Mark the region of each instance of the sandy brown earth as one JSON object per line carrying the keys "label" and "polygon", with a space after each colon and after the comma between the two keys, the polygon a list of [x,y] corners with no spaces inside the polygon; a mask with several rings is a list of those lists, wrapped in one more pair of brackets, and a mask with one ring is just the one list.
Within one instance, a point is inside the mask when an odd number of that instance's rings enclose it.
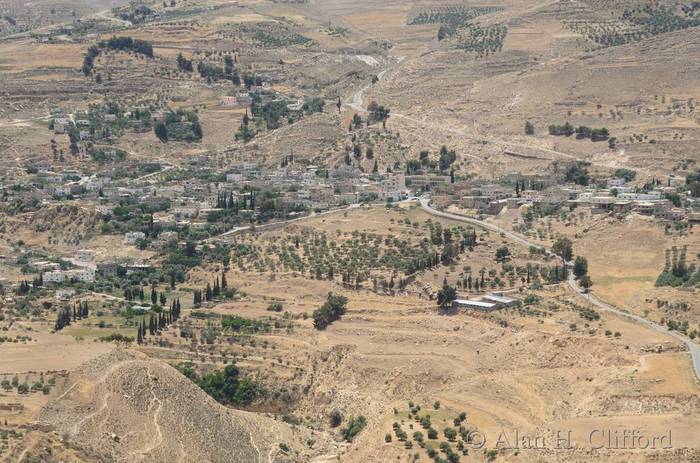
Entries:
{"label": "sandy brown earth", "polygon": [[[421,428],[408,404],[421,405],[420,417],[429,414],[440,438],[426,440],[431,450],[446,440],[443,431],[462,411],[468,415],[463,425],[487,438],[484,447],[472,446],[460,461],[585,462],[700,462],[700,390],[686,353],[670,337],[602,312],[595,322],[583,317],[585,305],[562,285],[513,293],[537,300],[524,308],[493,313],[440,313],[426,294],[464,274],[464,267],[498,269],[492,255],[506,240],[486,234],[477,250],[460,256],[455,266],[422,271],[416,282],[393,296],[289,272],[234,268],[227,274],[240,295],[206,311],[269,320],[280,325],[267,333],[203,343],[207,322],[188,314],[192,288],[203,286],[222,270],[216,265],[193,269],[178,294],[188,298],[186,318],[143,347],[114,349],[112,344],[98,342],[97,314],[57,335],[49,321],[4,320],[2,336],[30,335],[32,340],[0,344],[0,376],[8,381],[18,372],[29,384],[43,373],[57,376],[49,394],[0,392],[0,445],[5,461],[43,462],[174,461],[412,462],[429,458],[417,442],[384,441],[396,421],[409,436]],[[373,144],[380,171],[399,163],[399,172],[425,148],[434,160],[441,144],[457,151],[456,175],[494,178],[510,172],[549,173],[553,161],[587,160],[593,174],[603,178],[620,166],[636,169],[639,183],[661,174],[685,175],[697,167],[700,133],[695,110],[700,32],[698,27],[653,36],[624,46],[601,48],[567,26],[569,20],[603,21],[645,1],[476,1],[469,5],[502,7],[479,18],[480,25],[505,24],[509,29],[501,52],[480,58],[435,39],[439,25],[407,25],[416,10],[443,5],[436,1],[329,0],[324,2],[180,0],[173,8],[175,19],[128,28],[122,33],[153,42],[156,58],[150,60],[123,53],[104,53],[95,65],[106,77],[101,84],[79,72],[86,47],[112,32],[42,44],[26,32],[0,38],[0,184],[26,179],[28,158],[53,162],[56,168],[96,172],[106,167],[74,156],[54,162],[50,140],[67,153],[68,137],[47,130],[50,108],[71,112],[114,99],[126,106],[158,103],[199,112],[205,136],[201,143],[160,143],[151,132],[118,136],[113,145],[128,149],[127,163],[158,160],[184,171],[194,156],[209,155],[209,166],[223,171],[244,160],[274,167],[289,153],[308,163],[342,165],[344,148],[357,141]],[[594,217],[577,210],[567,217],[538,220],[529,238],[547,245],[562,234],[575,240],[575,251],[588,257],[596,297],[657,321],[666,316],[700,326],[698,291],[654,286],[670,246],[688,246],[689,257],[700,253],[696,231],[671,232],[643,217]],[[326,111],[263,133],[247,144],[232,139],[244,110],[222,108],[220,99],[234,90],[230,82],[213,82],[177,71],[175,59],[179,51],[198,61],[208,52],[235,51],[243,69],[271,76],[271,87],[289,96],[320,95],[327,99]],[[10,258],[28,248],[67,257],[84,246],[96,249],[99,255],[149,259],[152,255],[96,233],[99,217],[73,202],[22,212],[9,207],[0,214],[0,283],[16,282],[25,277]],[[265,385],[271,394],[245,411],[224,408],[168,365],[190,360],[205,369],[222,368],[231,357],[249,375]],[[417,207],[400,210],[365,210],[311,219],[288,229],[239,238],[240,242],[259,245],[301,227],[345,235],[357,230],[404,238],[423,234],[397,220],[427,221]],[[592,449],[591,432],[636,430],[648,437],[673,437],[669,449]],[[285,26],[314,41],[309,45],[271,46],[257,42],[253,34],[231,35],[239,25]],[[619,141],[616,146],[548,135],[546,126],[567,121],[577,125],[606,126]],[[324,331],[315,330],[309,317],[331,290],[349,297],[349,313]],[[392,108],[386,131],[378,124],[347,133],[359,96],[364,107],[372,100]],[[515,432],[542,439],[540,448],[505,448],[497,442],[504,433],[512,445]],[[357,416],[366,416],[367,426],[352,443],[343,441],[340,430]],[[91,7],[73,1],[78,17],[111,16],[109,2]],[[491,220],[510,230],[522,224],[521,210],[506,211]],[[570,433],[574,449],[555,448],[556,436]],[[526,250],[512,245],[517,265],[533,259]],[[60,13],[40,27],[72,20],[63,4]],[[25,4],[1,2],[2,13],[16,14]],[[192,343],[179,334],[190,323],[199,339]],[[273,300],[284,304],[284,313],[272,314],[266,309]],[[526,119],[536,124],[534,137],[522,134]],[[336,410],[344,424],[332,429],[328,418]],[[668,308],[659,302],[688,303],[689,309]],[[351,161],[369,172],[373,160]],[[133,324],[122,324],[118,332],[133,335]],[[54,2],[40,2],[35,11],[45,12]],[[329,33],[331,26],[344,28],[342,34]]]}
{"label": "sandy brown earth", "polygon": [[[37,419],[41,426],[53,429],[69,445],[90,456],[90,461],[191,461],[195,460],[227,462],[232,461],[307,461],[306,451],[298,443],[302,441],[299,432],[271,419],[254,414],[227,409],[218,404],[169,366],[133,352],[115,350],[83,365],[71,373],[62,389],[40,413]],[[287,443],[289,451],[281,451],[279,443]],[[39,450],[30,448],[28,452]]]}

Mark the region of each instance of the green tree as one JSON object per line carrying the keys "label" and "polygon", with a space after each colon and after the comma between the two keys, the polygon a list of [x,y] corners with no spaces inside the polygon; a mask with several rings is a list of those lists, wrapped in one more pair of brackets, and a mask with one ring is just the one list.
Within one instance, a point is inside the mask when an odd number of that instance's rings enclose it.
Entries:
{"label": "green tree", "polygon": [[347,303],[348,301],[346,297],[329,293],[326,301],[320,308],[316,309],[313,313],[314,327],[319,330],[323,330],[333,322],[340,319],[345,313],[347,309]]}
{"label": "green tree", "polygon": [[502,262],[506,260],[510,255],[510,251],[508,247],[506,246],[501,246],[503,247],[499,247],[496,251],[496,261],[498,262]]}
{"label": "green tree", "polygon": [[573,245],[570,239],[563,237],[557,239],[553,245],[552,249],[555,254],[559,256],[567,262],[571,260],[573,256]]}
{"label": "green tree", "polygon": [[584,290],[584,292],[588,292],[589,290],[593,285],[593,283],[589,275],[583,275],[579,280],[579,284]]}
{"label": "green tree", "polygon": [[437,302],[440,308],[444,308],[448,307],[457,297],[456,289],[448,284],[447,281],[443,281],[443,287],[438,291],[437,298]]}
{"label": "green tree", "polygon": [[586,258],[581,256],[577,256],[574,262],[573,272],[575,276],[579,279],[584,276],[588,274],[588,263]]}
{"label": "green tree", "polygon": [[154,132],[159,139],[163,142],[167,142],[168,138],[168,133],[167,126],[162,122],[158,122],[154,127]]}
{"label": "green tree", "polygon": [[526,121],[525,124],[525,134],[528,135],[534,135],[535,131],[535,127],[534,126],[530,121]]}

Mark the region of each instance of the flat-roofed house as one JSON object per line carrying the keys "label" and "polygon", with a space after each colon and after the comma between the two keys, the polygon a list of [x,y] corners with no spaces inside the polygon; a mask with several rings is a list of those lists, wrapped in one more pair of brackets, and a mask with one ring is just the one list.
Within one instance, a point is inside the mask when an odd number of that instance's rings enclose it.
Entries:
{"label": "flat-roofed house", "polygon": [[497,310],[499,308],[497,304],[491,302],[477,301],[475,300],[461,299],[454,300],[452,305],[453,309],[471,309],[489,312]]}
{"label": "flat-roofed house", "polygon": [[494,303],[502,307],[511,307],[517,304],[519,300],[501,295],[491,294],[483,295],[482,299],[488,302]]}

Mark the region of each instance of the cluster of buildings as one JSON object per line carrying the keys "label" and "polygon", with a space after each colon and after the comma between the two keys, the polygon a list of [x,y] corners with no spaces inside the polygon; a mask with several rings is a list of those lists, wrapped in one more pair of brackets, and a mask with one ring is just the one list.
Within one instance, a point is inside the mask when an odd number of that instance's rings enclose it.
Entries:
{"label": "cluster of buildings", "polygon": [[95,281],[95,267],[86,266],[73,269],[65,270],[53,270],[43,274],[42,277],[44,283],[61,283],[75,281],[85,282],[89,283]]}
{"label": "cluster of buildings", "polygon": [[[36,160],[32,164],[35,170],[27,183],[32,188],[21,193],[40,203],[60,202],[66,199],[79,198],[83,206],[92,207],[101,215],[114,215],[114,209],[122,204],[138,204],[154,210],[154,222],[162,229],[176,229],[184,227],[205,228],[211,224],[207,221],[211,213],[221,209],[221,198],[238,203],[243,211],[249,206],[250,191],[270,190],[275,192],[275,207],[290,213],[298,213],[307,210],[322,210],[369,201],[393,202],[407,199],[411,181],[414,187],[431,181],[429,176],[407,176],[401,173],[368,174],[349,166],[328,169],[312,165],[304,166],[291,163],[284,167],[265,169],[255,162],[243,162],[219,172],[221,181],[213,181],[195,176],[179,180],[156,182],[134,182],[112,177],[109,171],[86,176],[74,169],[65,169],[59,172],[53,172],[51,162]],[[124,234],[124,243],[133,245],[146,238],[142,230]],[[164,232],[158,237],[167,242],[175,232]],[[207,160],[192,159],[193,166],[205,165]],[[158,171],[159,166],[154,166],[147,171]]]}
{"label": "cluster of buildings", "polygon": [[[538,204],[550,206],[575,206],[588,207],[594,214],[611,212],[620,213],[632,212],[671,221],[700,221],[700,213],[691,211],[675,206],[670,198],[676,195],[685,196],[685,178],[671,176],[652,189],[643,191],[636,187],[631,186],[622,178],[613,177],[608,179],[605,186],[584,186],[567,183],[559,183],[555,177],[514,174],[503,179],[504,183],[462,182],[450,184],[448,176],[419,176],[421,184],[430,184],[432,189],[431,202],[438,207],[447,207],[455,204],[464,209],[476,210],[480,213],[495,215],[505,208],[514,209],[526,204]],[[516,185],[528,185],[527,189],[516,189]]]}
{"label": "cluster of buildings", "polygon": [[[368,175],[350,167],[343,167],[336,169],[322,169],[316,166],[310,166],[298,169],[287,167],[270,170],[262,170],[257,163],[242,163],[224,172],[225,181],[213,182],[192,178],[160,185],[148,185],[135,187],[115,186],[104,178],[90,177],[74,183],[82,184],[86,196],[98,190],[101,204],[95,206],[97,211],[106,214],[111,213],[115,203],[125,199],[138,199],[140,204],[161,203],[167,199],[170,208],[164,213],[155,215],[157,222],[167,226],[206,224],[206,217],[209,212],[216,211],[221,197],[240,202],[243,206],[247,189],[275,190],[283,208],[291,210],[322,210],[363,201],[399,201],[408,197],[405,175],[401,174]],[[137,233],[131,233],[124,237],[128,245],[145,238]]]}

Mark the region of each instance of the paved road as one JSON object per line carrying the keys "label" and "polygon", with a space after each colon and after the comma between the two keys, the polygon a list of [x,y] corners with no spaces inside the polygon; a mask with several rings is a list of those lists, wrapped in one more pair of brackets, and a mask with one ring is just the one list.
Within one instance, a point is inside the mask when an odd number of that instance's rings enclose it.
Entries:
{"label": "paved road", "polygon": [[602,301],[590,293],[585,293],[578,285],[572,274],[570,274],[568,283],[572,290],[592,304],[602,309],[644,325],[658,332],[666,334],[674,338],[685,345],[690,353],[696,377],[700,380],[700,346],[678,332],[669,330],[665,327],[640,316],[630,313],[614,307]]}
{"label": "paved road", "polygon": [[[665,327],[647,319],[612,306],[602,301],[591,294],[583,291],[578,285],[570,271],[568,285],[581,298],[603,310],[639,323],[658,332],[669,335],[679,342],[685,345],[690,353],[695,376],[700,382],[700,346],[678,332],[669,330]],[[500,234],[517,243],[527,246],[545,250],[548,254],[552,254],[551,250],[541,245],[531,242],[522,236],[503,229],[494,224],[456,214],[436,210],[429,205],[429,198],[424,196],[419,199],[422,208],[427,212],[433,215],[474,225]]]}
{"label": "paved road", "polygon": [[[356,91],[353,95],[352,102],[345,104],[358,112],[366,112],[365,108],[363,107],[364,95],[369,89],[372,86],[369,84]],[[380,72],[377,75],[378,80],[382,79],[386,73],[388,69]],[[400,58],[399,62],[402,60]]]}

